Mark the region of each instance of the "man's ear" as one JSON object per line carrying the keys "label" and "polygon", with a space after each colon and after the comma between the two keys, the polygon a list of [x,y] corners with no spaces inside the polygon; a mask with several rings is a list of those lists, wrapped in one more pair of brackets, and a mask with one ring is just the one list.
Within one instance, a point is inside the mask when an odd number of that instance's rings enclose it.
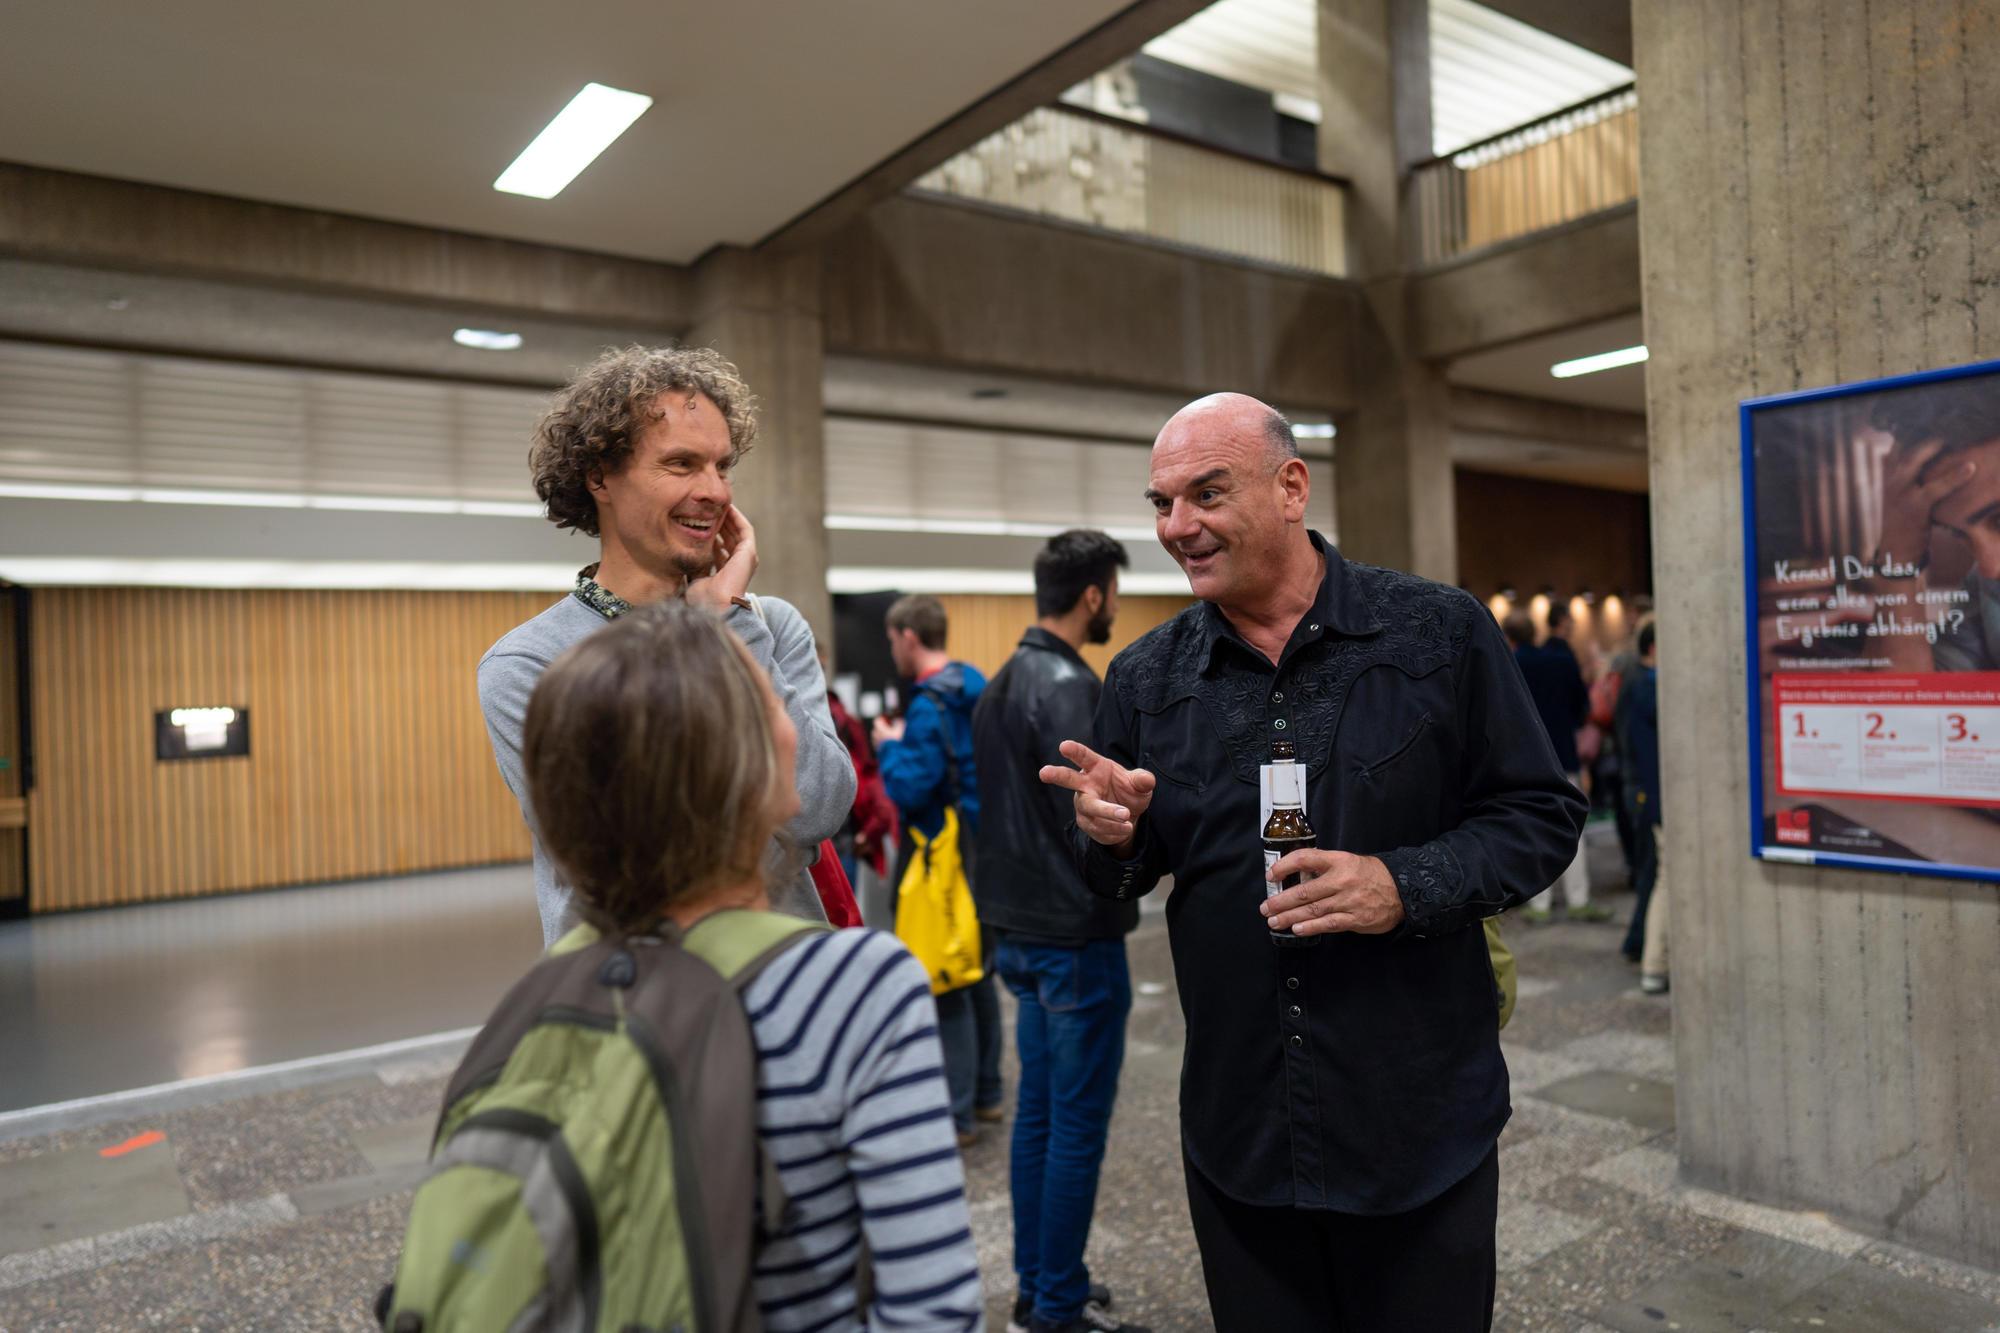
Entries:
{"label": "man's ear", "polygon": [[1105,604],[1106,596],[1104,588],[1098,585],[1093,585],[1086,589],[1083,595],[1084,606],[1088,614],[1094,617],[1102,610]]}
{"label": "man's ear", "polygon": [[594,496],[601,495],[605,488],[604,475],[601,470],[593,469],[586,474],[586,488]]}
{"label": "man's ear", "polygon": [[1309,468],[1302,458],[1289,458],[1281,466],[1278,472],[1278,481],[1284,493],[1284,507],[1287,520],[1295,522],[1303,520],[1310,497],[1311,483]]}

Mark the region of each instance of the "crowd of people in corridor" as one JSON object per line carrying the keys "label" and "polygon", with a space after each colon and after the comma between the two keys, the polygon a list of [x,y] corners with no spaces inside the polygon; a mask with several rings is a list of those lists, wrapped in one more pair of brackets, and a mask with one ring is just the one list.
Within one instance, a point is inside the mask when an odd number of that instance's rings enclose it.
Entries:
{"label": "crowd of people in corridor", "polygon": [[[1084,1260],[1133,998],[1124,945],[1142,897],[1171,875],[1166,919],[1186,1030],[1180,1117],[1188,1202],[1217,1329],[1485,1329],[1493,1319],[1499,1135],[1510,1113],[1499,986],[1483,922],[1563,884],[1572,915],[1590,908],[1579,839],[1586,810],[1574,737],[1590,695],[1545,663],[1562,655],[1453,587],[1351,561],[1306,523],[1310,480],[1284,417],[1256,399],[1224,393],[1190,403],[1159,432],[1145,500],[1196,601],[1118,655],[1101,681],[1079,650],[1110,640],[1127,550],[1104,533],[1077,529],[1050,539],[1035,561],[1036,619],[993,680],[951,655],[945,607],[925,595],[898,599],[883,626],[908,706],[868,736],[829,693],[812,631],[795,607],[755,592],[756,531],[732,502],[730,476],[755,439],[754,405],[736,370],[708,351],[630,349],[604,357],[562,392],[535,440],[531,467],[553,521],[597,536],[602,553],[565,599],[501,639],[480,663],[479,688],[499,764],[534,834],[536,887],[552,969],[586,955],[592,984],[642,991],[667,956],[775,913],[788,919],[732,971],[752,1052],[757,1160],[739,1190],[757,1201],[750,1266],[690,1281],[715,1327],[968,1329],[984,1321],[959,1153],[985,1125],[1006,1121],[999,984],[1015,997],[1018,1065],[1009,1151],[1016,1331],[1133,1329]],[[886,931],[829,929],[828,876],[844,888],[864,857],[909,884],[952,845],[977,911],[970,964],[942,974]],[[1648,624],[1617,703],[1641,881],[1659,923],[1657,712]],[[1315,843],[1270,851],[1260,831],[1293,780]],[[674,1235],[698,1271],[708,1224],[688,1213]],[[698,1102],[723,1090],[683,1078],[676,1096]],[[620,1275],[593,1270],[590,1289],[605,1301]]]}

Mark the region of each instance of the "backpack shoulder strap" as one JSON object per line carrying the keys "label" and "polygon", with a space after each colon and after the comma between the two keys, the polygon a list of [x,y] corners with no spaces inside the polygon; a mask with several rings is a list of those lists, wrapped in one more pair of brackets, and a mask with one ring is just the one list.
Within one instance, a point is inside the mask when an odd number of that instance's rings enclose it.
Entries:
{"label": "backpack shoulder strap", "polygon": [[775,912],[726,908],[703,917],[685,932],[680,945],[712,966],[741,993],[774,957],[785,951],[803,935],[827,931],[830,927]]}
{"label": "backpack shoulder strap", "polygon": [[914,688],[917,693],[929,697],[938,713],[948,761],[945,766],[947,789],[944,801],[947,806],[956,807],[961,804],[963,785],[960,775],[960,765],[972,763],[971,753],[961,753],[956,746],[950,716],[955,709],[943,693],[932,686],[920,684]]}

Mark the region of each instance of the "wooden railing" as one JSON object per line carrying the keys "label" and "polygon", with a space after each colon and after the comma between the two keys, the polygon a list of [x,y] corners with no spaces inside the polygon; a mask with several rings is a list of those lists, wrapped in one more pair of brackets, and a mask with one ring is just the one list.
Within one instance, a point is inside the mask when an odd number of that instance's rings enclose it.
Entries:
{"label": "wooden railing", "polygon": [[1637,100],[1634,86],[1627,85],[1414,168],[1408,181],[1405,212],[1407,252],[1413,266],[1421,267],[1630,202],[1638,197]]}
{"label": "wooden railing", "polygon": [[1087,110],[1064,106],[1039,108],[922,177],[913,188],[1209,252],[1333,276],[1345,275],[1345,181],[1312,170],[1217,148],[1186,137]]}

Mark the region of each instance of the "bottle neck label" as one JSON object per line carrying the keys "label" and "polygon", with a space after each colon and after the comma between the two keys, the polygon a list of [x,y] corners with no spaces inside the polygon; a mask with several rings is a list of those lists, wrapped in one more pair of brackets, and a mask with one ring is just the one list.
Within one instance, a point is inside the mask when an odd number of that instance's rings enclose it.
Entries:
{"label": "bottle neck label", "polygon": [[1261,765],[1261,779],[1262,796],[1259,828],[1268,818],[1275,807],[1304,807],[1306,792],[1306,780],[1304,767],[1295,761],[1280,761]]}

